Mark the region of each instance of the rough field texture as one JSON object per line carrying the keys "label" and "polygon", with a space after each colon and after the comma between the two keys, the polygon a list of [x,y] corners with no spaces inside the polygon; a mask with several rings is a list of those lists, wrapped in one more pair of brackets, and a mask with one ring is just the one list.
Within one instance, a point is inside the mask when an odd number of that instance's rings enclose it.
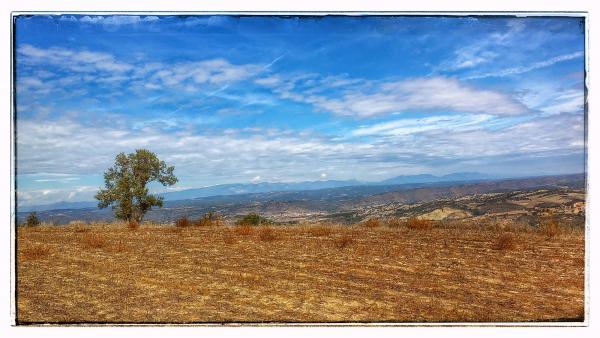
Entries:
{"label": "rough field texture", "polygon": [[254,227],[142,228],[135,230],[113,226],[98,227],[18,228],[17,244],[17,319],[19,323],[94,322],[178,323],[197,322],[326,322],[373,321],[414,322],[433,321],[489,322],[583,320],[584,306],[584,231],[571,231],[552,236],[534,231],[511,231],[462,229],[458,227],[425,229],[392,228],[376,225],[372,227],[296,226],[274,228]]}

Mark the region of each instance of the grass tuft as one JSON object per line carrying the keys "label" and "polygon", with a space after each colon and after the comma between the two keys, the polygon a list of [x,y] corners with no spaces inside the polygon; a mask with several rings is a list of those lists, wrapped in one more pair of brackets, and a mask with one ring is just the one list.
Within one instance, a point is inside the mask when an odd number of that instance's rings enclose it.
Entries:
{"label": "grass tuft", "polygon": [[103,248],[107,246],[107,242],[104,236],[98,233],[84,233],[82,237],[82,243],[85,248],[92,249],[96,249]]}
{"label": "grass tuft", "polygon": [[508,232],[504,232],[497,237],[493,244],[493,247],[495,250],[499,250],[504,251],[516,249],[515,236],[513,233]]}
{"label": "grass tuft", "polygon": [[269,227],[265,227],[261,229],[259,235],[259,239],[264,242],[270,242],[274,241],[277,238],[275,233],[273,229]]}

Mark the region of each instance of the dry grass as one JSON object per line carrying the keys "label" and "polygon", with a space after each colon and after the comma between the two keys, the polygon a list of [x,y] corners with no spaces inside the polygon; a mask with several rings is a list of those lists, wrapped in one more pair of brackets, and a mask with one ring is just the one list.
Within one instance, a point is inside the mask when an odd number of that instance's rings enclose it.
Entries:
{"label": "dry grass", "polygon": [[84,248],[92,249],[96,249],[103,248],[107,246],[107,241],[103,233],[95,233],[87,232],[83,234],[81,238],[81,242]]}
{"label": "dry grass", "polygon": [[493,244],[493,248],[496,250],[511,250],[515,249],[516,245],[515,244],[515,237],[514,233],[507,232],[500,234],[496,239],[496,240]]}
{"label": "dry grass", "polygon": [[343,249],[349,247],[354,241],[354,237],[350,234],[343,234],[341,237],[336,239],[335,242],[335,247],[339,249]]}
{"label": "dry grass", "polygon": [[415,230],[431,230],[433,227],[433,223],[431,220],[416,218],[411,218],[407,219],[405,224],[407,228]]}
{"label": "dry grass", "polygon": [[41,245],[28,246],[22,249],[20,253],[19,259],[25,261],[27,261],[36,260],[46,256],[50,253],[50,249],[47,245],[39,244]]}
{"label": "dry grass", "polygon": [[308,234],[315,237],[329,236],[332,232],[332,226],[322,225],[319,225],[315,226],[311,226],[307,227],[307,234]]}
{"label": "dry grass", "polygon": [[138,229],[140,225],[139,222],[135,221],[136,220],[132,220],[128,222],[127,225],[130,230],[136,230]]}
{"label": "dry grass", "polygon": [[175,226],[178,228],[182,228],[189,227],[195,224],[189,219],[187,217],[183,217],[178,219],[175,222]]}
{"label": "dry grass", "polygon": [[238,235],[246,236],[250,235],[254,233],[254,227],[250,225],[240,225],[235,227],[235,233]]}
{"label": "dry grass", "polygon": [[[400,231],[386,227],[333,227],[330,233],[321,230],[314,232],[302,226],[254,227],[248,232],[242,227],[195,227],[187,228],[143,226],[133,233],[124,223],[120,227],[94,226],[82,234],[67,228],[40,227],[19,229],[17,236],[17,319],[19,323],[112,322],[159,323],[277,321],[312,322],[365,321],[491,322],[580,320],[584,307],[584,233],[572,231],[550,238],[536,231],[519,233],[511,232],[516,250],[492,250],[501,233],[483,228],[434,227],[426,231]],[[260,234],[270,229],[277,238],[273,241],[263,241]]]}
{"label": "dry grass", "polygon": [[268,227],[264,227],[260,230],[259,235],[259,239],[264,242],[271,242],[277,239],[277,237],[274,230],[272,228]]}
{"label": "dry grass", "polygon": [[540,219],[539,227],[538,229],[540,233],[550,238],[560,235],[562,231],[560,224],[556,218],[553,214],[550,214],[545,216]]}
{"label": "dry grass", "polygon": [[381,222],[379,218],[369,218],[363,222],[363,225],[368,228],[376,228],[382,226],[382,220]]}

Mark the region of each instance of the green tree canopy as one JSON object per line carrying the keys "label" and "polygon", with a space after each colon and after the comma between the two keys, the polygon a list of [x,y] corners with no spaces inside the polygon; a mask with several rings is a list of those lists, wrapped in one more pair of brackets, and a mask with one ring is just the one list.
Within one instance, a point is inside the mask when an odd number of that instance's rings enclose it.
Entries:
{"label": "green tree canopy", "polygon": [[164,186],[170,186],[175,184],[177,180],[173,173],[175,167],[166,165],[164,161],[160,161],[156,155],[147,149],[139,149],[130,154],[120,153],[116,157],[114,166],[108,169],[104,174],[105,188],[99,190],[95,197],[99,201],[98,207],[102,209],[112,205],[116,217],[122,220],[140,222],[146,213],[154,206],[163,207],[163,198],[149,194],[147,184],[153,181],[158,182]]}

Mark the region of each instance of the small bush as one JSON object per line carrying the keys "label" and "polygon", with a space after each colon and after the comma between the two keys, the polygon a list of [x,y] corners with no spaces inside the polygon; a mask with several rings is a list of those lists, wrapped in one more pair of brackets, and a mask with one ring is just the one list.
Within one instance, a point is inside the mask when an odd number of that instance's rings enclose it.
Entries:
{"label": "small bush", "polygon": [[193,222],[188,219],[187,217],[183,217],[178,219],[175,221],[175,226],[181,228],[188,227],[193,225]]}
{"label": "small bush", "polygon": [[381,227],[382,223],[379,219],[380,218],[370,218],[363,222],[364,227],[373,228]]}
{"label": "small bush", "polygon": [[409,218],[406,222],[406,227],[410,229],[417,230],[428,230],[432,229],[433,226],[432,221],[429,220],[412,217],[413,218]]}
{"label": "small bush", "polygon": [[238,221],[237,224],[241,225],[245,225],[256,226],[263,224],[269,224],[273,223],[271,222],[267,219],[255,213],[250,213]]}
{"label": "small bush", "polygon": [[496,250],[511,250],[515,249],[516,245],[515,244],[515,237],[513,233],[506,232],[501,234],[500,234],[496,239],[492,247]]}
{"label": "small bush", "polygon": [[106,247],[107,243],[106,239],[100,234],[96,233],[84,233],[83,236],[82,240],[82,244],[87,248],[94,249],[102,248]]}
{"label": "small bush", "polygon": [[260,230],[259,237],[261,241],[268,242],[274,241],[276,238],[275,232],[271,228],[267,227],[266,227]]}
{"label": "small bush", "polygon": [[41,223],[38,218],[37,215],[38,214],[34,211],[35,212],[31,212],[26,219],[25,224],[25,226],[30,227],[32,227],[39,226]]}
{"label": "small bush", "polygon": [[338,238],[335,242],[335,246],[339,249],[343,249],[349,246],[354,242],[354,238],[350,235],[348,234],[344,234],[342,237]]}
{"label": "small bush", "polygon": [[207,213],[202,217],[194,222],[193,222],[195,226],[219,226],[223,225],[221,217],[219,214],[216,214],[211,211]]}
{"label": "small bush", "polygon": [[235,228],[235,233],[239,235],[243,235],[245,236],[250,235],[254,232],[254,228],[252,226],[248,225],[240,225]]}
{"label": "small bush", "polygon": [[321,225],[319,226],[312,226],[308,228],[308,234],[317,237],[325,236],[329,236],[330,235],[332,231],[331,227]]}

